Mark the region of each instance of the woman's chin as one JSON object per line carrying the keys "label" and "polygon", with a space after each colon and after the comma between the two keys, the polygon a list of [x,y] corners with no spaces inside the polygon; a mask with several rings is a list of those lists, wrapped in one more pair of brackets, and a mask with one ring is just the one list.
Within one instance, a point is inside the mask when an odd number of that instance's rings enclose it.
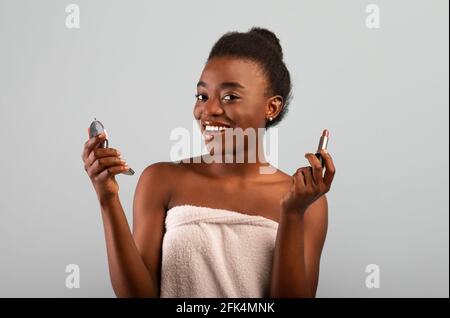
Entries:
{"label": "woman's chin", "polygon": [[236,149],[233,147],[225,147],[224,143],[220,144],[216,142],[212,141],[208,142],[209,141],[205,141],[205,144],[208,151],[211,156],[220,156],[220,154],[223,156],[232,156],[236,153]]}

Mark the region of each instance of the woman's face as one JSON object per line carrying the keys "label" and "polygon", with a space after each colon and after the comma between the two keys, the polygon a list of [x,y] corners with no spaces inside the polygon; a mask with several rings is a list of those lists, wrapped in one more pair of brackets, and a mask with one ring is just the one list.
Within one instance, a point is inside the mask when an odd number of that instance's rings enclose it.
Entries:
{"label": "woman's face", "polygon": [[[257,135],[259,128],[264,128],[268,117],[273,116],[278,110],[273,108],[279,108],[280,100],[276,97],[267,97],[266,93],[268,86],[267,80],[260,67],[256,62],[243,59],[228,57],[218,57],[210,60],[206,65],[197,86],[197,100],[194,109],[194,116],[198,122],[206,144],[220,142],[223,146],[222,151],[230,145],[224,145],[224,131],[211,131],[209,126],[222,127],[245,130],[249,128],[254,129]],[[237,149],[233,146],[234,152]]]}

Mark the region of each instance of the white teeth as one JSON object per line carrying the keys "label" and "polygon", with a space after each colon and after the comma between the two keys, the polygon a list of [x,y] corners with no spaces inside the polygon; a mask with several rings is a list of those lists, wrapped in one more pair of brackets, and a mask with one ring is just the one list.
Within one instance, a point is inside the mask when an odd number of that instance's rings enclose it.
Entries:
{"label": "white teeth", "polygon": [[205,130],[210,131],[219,131],[219,130],[221,131],[226,129],[228,127],[220,126],[214,126],[206,125],[205,128]]}

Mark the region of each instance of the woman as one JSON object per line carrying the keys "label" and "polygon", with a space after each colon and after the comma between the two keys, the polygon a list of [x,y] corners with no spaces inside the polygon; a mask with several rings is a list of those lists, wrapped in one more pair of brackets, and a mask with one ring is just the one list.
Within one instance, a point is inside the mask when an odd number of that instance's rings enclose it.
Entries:
{"label": "woman", "polygon": [[[305,155],[311,166],[300,168],[291,176],[271,166],[266,161],[258,143],[251,143],[247,136],[243,147],[225,144],[225,132],[247,129],[268,128],[278,123],[286,112],[291,91],[290,75],[283,61],[282,50],[278,39],[269,29],[253,28],[247,33],[230,32],[221,37],[212,49],[198,83],[194,116],[199,124],[209,150],[209,159],[227,155],[233,158],[243,154],[245,163],[189,159],[182,162],[161,162],[150,165],[141,174],[136,189],[133,206],[133,233],[129,228],[118,194],[119,188],[114,176],[129,169],[116,148],[95,148],[106,136],[100,135],[87,141],[82,156],[86,170],[93,184],[100,203],[104,225],[110,273],[113,289],[118,297],[315,297],[318,282],[320,258],[327,231],[327,201],[324,194],[329,191],[335,171],[332,159],[326,151],[321,151],[325,166],[324,176],[320,161],[312,152]],[[249,160],[249,153],[256,150],[257,160]],[[272,173],[261,173],[261,167],[273,168]]]}

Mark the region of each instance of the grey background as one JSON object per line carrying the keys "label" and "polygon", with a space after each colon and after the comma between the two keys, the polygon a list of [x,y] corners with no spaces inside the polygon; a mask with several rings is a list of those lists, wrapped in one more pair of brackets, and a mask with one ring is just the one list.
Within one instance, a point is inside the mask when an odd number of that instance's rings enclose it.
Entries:
{"label": "grey background", "polygon": [[[121,200],[131,224],[133,194],[139,175],[150,163],[169,160],[171,130],[176,127],[192,128],[195,86],[211,46],[225,31],[236,30],[244,31],[256,24],[273,30],[281,39],[287,65],[293,77],[294,95],[289,114],[279,126],[279,168],[289,173],[308,163],[302,154],[315,150],[322,128],[331,130],[329,151],[334,156],[337,172],[329,198],[329,230],[322,257],[318,297],[449,297],[448,145],[448,1],[424,1],[215,1],[0,1],[0,132],[1,136],[0,177],[0,297],[114,297],[109,278],[102,221],[94,190],[84,170],[80,156],[90,121],[96,116],[105,124],[110,136],[110,146],[118,148],[137,173],[134,177],[118,176]],[[66,289],[65,284],[65,266],[71,263],[79,264],[81,272],[81,289]],[[77,3],[81,11],[81,29],[65,28],[65,5]],[[381,271],[380,289],[365,288],[365,266],[372,263],[379,264]],[[365,6],[370,3],[379,4],[381,11],[381,29],[367,29]]]}

